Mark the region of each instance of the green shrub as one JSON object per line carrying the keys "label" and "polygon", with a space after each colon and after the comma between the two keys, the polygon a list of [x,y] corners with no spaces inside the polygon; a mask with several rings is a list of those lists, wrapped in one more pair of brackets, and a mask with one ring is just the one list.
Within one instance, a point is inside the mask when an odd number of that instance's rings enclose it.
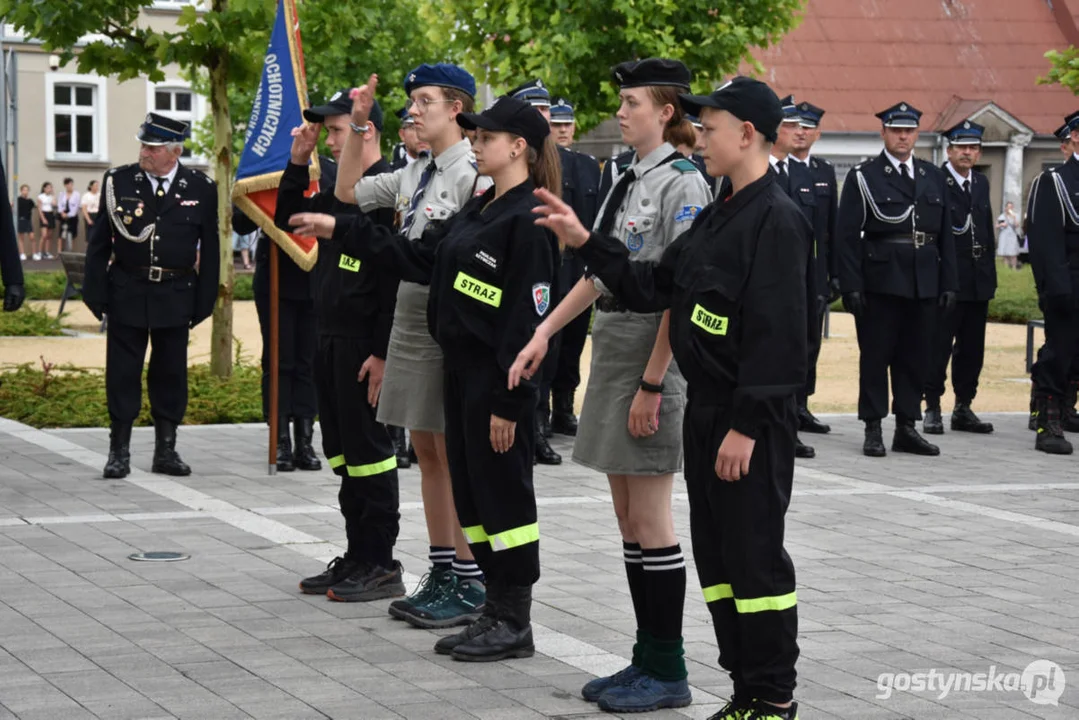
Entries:
{"label": "green shrub", "polygon": [[[24,273],[26,294],[28,300],[58,300],[62,297],[66,284],[66,274],[62,271],[29,271]],[[254,275],[250,273],[239,273],[235,275],[234,288],[234,299],[239,300],[253,300],[252,284]]]}
{"label": "green shrub", "polygon": [[49,313],[44,306],[27,302],[16,312],[0,312],[0,337],[7,336],[59,336],[63,334],[61,320]]}

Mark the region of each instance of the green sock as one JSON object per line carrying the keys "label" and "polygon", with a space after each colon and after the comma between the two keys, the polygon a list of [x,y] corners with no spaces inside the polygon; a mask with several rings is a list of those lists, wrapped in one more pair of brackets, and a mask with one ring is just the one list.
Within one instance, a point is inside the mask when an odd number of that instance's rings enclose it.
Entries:
{"label": "green sock", "polygon": [[641,667],[646,673],[662,681],[673,681],[685,679],[688,675],[685,664],[683,640],[680,636],[677,640],[661,640],[650,638],[649,651],[645,657],[645,664]]}
{"label": "green sock", "polygon": [[638,629],[636,632],[636,641],[632,650],[631,664],[636,667],[643,668],[649,654],[648,651],[649,646],[654,640],[650,634],[644,630]]}

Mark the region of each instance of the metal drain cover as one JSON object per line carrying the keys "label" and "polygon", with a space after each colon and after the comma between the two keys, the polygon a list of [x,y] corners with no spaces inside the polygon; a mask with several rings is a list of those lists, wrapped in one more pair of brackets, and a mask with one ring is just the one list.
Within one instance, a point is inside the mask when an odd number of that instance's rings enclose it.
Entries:
{"label": "metal drain cover", "polygon": [[157,562],[172,562],[188,560],[190,556],[184,553],[168,551],[152,551],[135,553],[128,556],[129,559],[134,561]]}

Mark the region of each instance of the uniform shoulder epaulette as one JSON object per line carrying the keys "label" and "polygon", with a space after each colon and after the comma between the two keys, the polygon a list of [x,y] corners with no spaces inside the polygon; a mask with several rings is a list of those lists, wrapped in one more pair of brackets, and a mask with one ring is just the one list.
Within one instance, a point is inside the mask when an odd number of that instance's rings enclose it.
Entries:
{"label": "uniform shoulder epaulette", "polygon": [[833,164],[832,162],[825,158],[821,157],[814,157],[813,159],[827,166],[832,166]]}
{"label": "uniform shoulder epaulette", "polygon": [[107,171],[107,174],[115,174],[121,172],[140,169],[138,163],[131,163],[111,168]]}
{"label": "uniform shoulder epaulette", "polygon": [[683,174],[687,174],[693,172],[698,172],[697,166],[688,159],[678,159],[671,163],[672,168],[679,170]]}

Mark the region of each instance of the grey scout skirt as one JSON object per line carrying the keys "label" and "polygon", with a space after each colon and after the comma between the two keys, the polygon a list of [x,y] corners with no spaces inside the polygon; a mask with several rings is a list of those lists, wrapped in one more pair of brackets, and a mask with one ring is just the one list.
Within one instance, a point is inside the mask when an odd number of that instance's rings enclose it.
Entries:
{"label": "grey scout skirt", "polygon": [[428,331],[427,316],[428,287],[402,281],[399,286],[377,416],[379,422],[412,430],[443,433],[445,424],[443,405],[443,353]]}

